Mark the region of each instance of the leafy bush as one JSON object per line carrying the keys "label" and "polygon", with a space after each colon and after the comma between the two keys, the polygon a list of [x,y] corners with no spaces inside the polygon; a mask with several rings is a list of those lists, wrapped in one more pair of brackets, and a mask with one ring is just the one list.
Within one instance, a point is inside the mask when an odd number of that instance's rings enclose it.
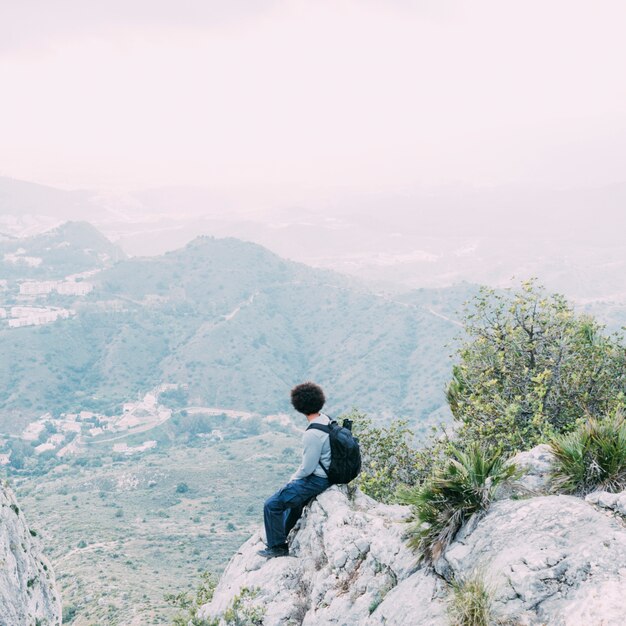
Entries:
{"label": "leafy bush", "polygon": [[76,615],[77,611],[77,607],[73,605],[65,605],[62,610],[62,623],[67,624],[71,623]]}
{"label": "leafy bush", "polygon": [[567,493],[582,495],[598,489],[616,492],[626,489],[626,421],[620,412],[603,420],[591,419],[579,424],[574,432],[557,437],[550,444],[555,457],[555,461],[552,478],[555,490]]}
{"label": "leafy bush", "polygon": [[159,394],[159,402],[165,406],[174,409],[179,409],[188,405],[189,401],[189,397],[188,390],[183,387],[177,387],[177,388],[164,391]]}
{"label": "leafy bush", "polygon": [[508,452],[527,449],[558,434],[571,431],[582,414],[597,417],[607,414],[624,405],[626,385],[626,354],[619,336],[606,336],[601,326],[590,317],[578,315],[561,295],[548,295],[532,281],[523,283],[519,291],[482,289],[465,315],[465,328],[468,338],[459,351],[460,363],[454,367],[452,380],[447,388],[447,398],[454,417],[461,422],[458,434],[460,440],[474,441],[500,448]]}
{"label": "leafy bush", "polygon": [[409,545],[420,552],[421,557],[430,563],[437,559],[453,539],[459,529],[473,514],[487,509],[497,488],[517,475],[516,467],[506,461],[500,452],[482,448],[473,443],[465,452],[451,445],[452,456],[429,478],[421,486],[403,490],[402,497],[404,502],[413,506],[415,521],[411,530]]}
{"label": "leafy bush", "polygon": [[402,485],[415,485],[423,476],[423,462],[413,443],[413,432],[408,428],[406,420],[394,420],[387,427],[374,426],[371,419],[356,410],[345,416],[354,421],[353,430],[360,443],[362,458],[362,471],[355,483],[364,493],[381,502],[387,503],[397,501],[396,490]]}
{"label": "leafy bush", "polygon": [[452,594],[448,608],[451,626],[488,626],[493,623],[491,611],[492,594],[480,575],[476,574],[463,581],[453,581],[451,587]]}
{"label": "leafy bush", "polygon": [[223,614],[223,618],[226,626],[262,626],[265,613],[265,608],[253,603],[258,594],[258,589],[243,587],[240,591],[233,599],[232,603]]}
{"label": "leafy bush", "polygon": [[201,583],[193,596],[188,593],[166,594],[164,598],[166,602],[182,610],[173,618],[173,626],[218,626],[223,623],[227,626],[262,626],[265,613],[265,608],[254,602],[258,595],[258,589],[243,587],[220,617],[205,619],[197,615],[201,607],[210,602],[213,597],[218,580],[212,573],[203,572]]}
{"label": "leafy bush", "polygon": [[210,572],[206,571],[201,574],[201,581],[194,595],[184,592],[176,594],[167,594],[163,597],[167,603],[180,609],[179,613],[173,617],[173,626],[211,626],[213,623],[198,617],[198,610],[205,604],[211,601],[218,581],[216,576]]}

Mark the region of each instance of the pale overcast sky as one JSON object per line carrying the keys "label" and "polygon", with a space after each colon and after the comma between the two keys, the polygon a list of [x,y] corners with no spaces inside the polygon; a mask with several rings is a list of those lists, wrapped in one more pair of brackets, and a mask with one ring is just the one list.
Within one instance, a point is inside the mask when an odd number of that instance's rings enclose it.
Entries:
{"label": "pale overcast sky", "polygon": [[510,183],[568,187],[624,182],[626,157],[626,4],[621,0],[489,0],[299,0],[106,0],[0,0],[0,175],[68,187],[127,188],[162,185],[246,186],[265,185],[313,189],[346,188],[365,192],[448,184],[494,185]]}

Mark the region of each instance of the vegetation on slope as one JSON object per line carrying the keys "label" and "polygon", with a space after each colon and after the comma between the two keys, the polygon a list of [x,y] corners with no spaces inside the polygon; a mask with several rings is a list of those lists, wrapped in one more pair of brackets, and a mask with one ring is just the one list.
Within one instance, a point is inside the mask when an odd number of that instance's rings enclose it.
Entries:
{"label": "vegetation on slope", "polygon": [[[221,572],[233,553],[254,531],[262,518],[262,503],[281,481],[286,481],[298,462],[299,435],[288,430],[252,434],[253,421],[212,418],[205,423],[220,430],[224,439],[205,437],[202,427],[197,437],[182,432],[166,447],[165,438],[173,425],[163,426],[168,432],[152,433],[160,442],[156,449],[132,456],[112,455],[110,447],[92,446],[87,456],[69,460],[46,474],[32,477],[16,476],[12,479],[21,504],[33,527],[46,544],[61,589],[66,615],[73,614],[72,626],[89,626],[93,624],[121,625],[131,623],[134,616],[140,616],[141,623],[170,624],[176,609],[164,601],[164,595],[173,591],[184,592],[193,587],[202,571]],[[181,421],[180,428],[193,428],[198,416]],[[248,468],[248,480],[238,480],[243,465]],[[178,489],[183,482],[188,489]]]}
{"label": "vegetation on slope", "polygon": [[606,336],[601,325],[592,318],[578,314],[561,295],[549,295],[531,280],[523,284],[520,290],[499,292],[484,288],[466,315],[466,329],[468,338],[459,353],[460,360],[453,370],[453,378],[448,387],[447,396],[453,415],[461,424],[457,434],[458,439],[465,442],[479,441],[486,445],[500,447],[507,452],[528,449],[558,434],[571,431],[580,419],[606,415],[624,405],[626,397],[626,352],[618,336]]}
{"label": "vegetation on slope", "polygon": [[12,419],[0,420],[0,429],[8,432],[18,413],[33,417],[48,411],[54,413],[89,410],[113,415],[123,403],[161,382],[188,384],[190,401],[198,405],[264,412],[289,411],[288,390],[303,379],[315,379],[327,389],[336,413],[355,405],[374,414],[409,415],[416,426],[445,406],[446,355],[443,346],[454,335],[455,326],[420,306],[387,300],[336,274],[285,261],[258,246],[238,241],[200,238],[183,249],[160,257],[126,260],[92,278],[96,289],[73,305],[79,315],[44,327],[0,328],[0,410]]}
{"label": "vegetation on slope", "polygon": [[584,495],[598,489],[613,492],[617,492],[626,489],[626,421],[621,412],[601,419],[592,418],[578,424],[573,432],[554,437],[551,446],[555,459],[555,464],[552,477],[555,490],[566,493]]}
{"label": "vegetation on slope", "polygon": [[626,483],[626,429],[621,414],[606,418],[623,408],[626,395],[626,353],[618,335],[607,336],[601,326],[590,317],[578,315],[562,296],[548,295],[531,280],[516,291],[497,292],[485,289],[476,296],[466,312],[466,339],[461,347],[447,396],[458,425],[450,434],[444,433],[423,450],[416,450],[404,423],[398,421],[383,429],[357,417],[356,426],[362,441],[366,460],[360,486],[367,494],[384,501],[393,501],[402,482],[409,488],[401,489],[401,499],[414,506],[415,520],[410,543],[428,562],[437,558],[472,514],[486,509],[498,485],[514,477],[516,468],[505,459],[540,443],[551,442],[557,458],[554,487],[567,492],[586,493],[595,488],[621,489]]}
{"label": "vegetation on slope", "polygon": [[414,507],[416,519],[412,527],[409,545],[418,551],[427,562],[432,563],[443,553],[461,527],[471,516],[488,508],[498,487],[512,479],[516,473],[515,466],[505,462],[505,457],[498,451],[482,449],[476,444],[472,444],[463,451],[451,446],[451,457],[427,479],[421,485],[404,491],[404,501]]}
{"label": "vegetation on slope", "polygon": [[[357,411],[350,414],[363,449],[363,473],[356,482],[366,494],[386,502],[401,500],[413,506],[414,517],[409,544],[428,562],[436,560],[466,521],[488,508],[498,487],[517,476],[516,468],[508,459],[512,454],[554,439],[553,447],[561,446],[560,485],[565,490],[581,492],[580,485],[623,488],[626,433],[622,417],[600,420],[594,417],[623,406],[625,389],[624,352],[619,336],[605,336],[602,327],[590,318],[577,315],[563,297],[547,295],[531,281],[517,291],[500,294],[487,290],[478,294],[467,316],[467,334],[447,395],[458,423],[457,428],[436,438],[425,448],[417,449],[411,431],[401,419],[382,427]],[[482,580],[459,581],[452,589],[450,619],[458,625],[485,624],[490,620],[490,595]]]}

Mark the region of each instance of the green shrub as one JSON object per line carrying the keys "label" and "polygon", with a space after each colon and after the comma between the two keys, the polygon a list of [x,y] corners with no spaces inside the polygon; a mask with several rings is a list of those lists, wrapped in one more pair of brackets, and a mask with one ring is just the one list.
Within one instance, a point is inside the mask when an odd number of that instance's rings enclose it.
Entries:
{"label": "green shrub", "polygon": [[212,573],[203,572],[201,583],[193,596],[188,593],[166,594],[164,598],[166,602],[180,609],[179,613],[173,617],[173,626],[218,626],[223,623],[227,626],[262,626],[266,608],[255,603],[259,589],[243,587],[233,599],[222,615],[215,618],[204,619],[198,616],[199,609],[204,605],[210,602],[213,597],[217,583],[217,579]]}
{"label": "green shrub", "polygon": [[160,393],[159,398],[160,403],[172,409],[179,409],[185,406],[189,403],[189,395],[187,390],[183,387],[177,387],[177,388],[164,391]]}
{"label": "green shrub", "polygon": [[201,619],[197,614],[200,608],[205,604],[212,600],[218,580],[214,574],[205,571],[201,575],[201,581],[194,595],[184,592],[176,594],[166,594],[164,598],[167,603],[180,609],[179,613],[173,617],[173,626],[214,626],[220,620],[212,621]]}
{"label": "green shrub", "polygon": [[458,432],[459,441],[475,441],[510,452],[529,449],[539,443],[548,442],[554,435],[572,431],[581,415],[600,417],[625,406],[626,374],[626,355],[621,336],[605,334],[603,327],[590,317],[577,314],[569,303],[560,295],[549,295],[532,280],[521,284],[521,289],[496,291],[484,288],[472,302],[465,316],[466,339],[459,351],[459,362],[453,369],[453,376],[447,390],[447,399],[454,417],[461,423]]}
{"label": "green shrub", "polygon": [[227,626],[262,626],[265,613],[265,607],[253,603],[258,595],[258,589],[244,587],[240,591],[233,599],[233,601],[223,614],[223,620]]}
{"label": "green shrub", "polygon": [[557,491],[573,494],[583,495],[598,489],[616,492],[626,489],[626,421],[620,412],[601,420],[590,419],[580,424],[574,432],[554,438],[551,445],[555,460],[552,476],[553,488]]}
{"label": "green shrub", "polygon": [[453,539],[458,530],[473,514],[487,509],[497,488],[517,475],[516,467],[507,462],[499,451],[487,450],[473,443],[464,451],[451,445],[451,457],[424,482],[421,486],[403,490],[402,497],[404,502],[413,506],[415,520],[410,533],[409,545],[420,552],[420,556],[428,562],[432,562],[437,559]]}
{"label": "green shrub", "polygon": [[77,611],[77,607],[73,605],[68,605],[63,607],[62,612],[62,623],[67,624],[71,623],[76,615]]}
{"label": "green shrub", "polygon": [[451,596],[448,607],[451,626],[488,626],[493,623],[491,611],[492,593],[480,575],[476,574],[465,580],[452,582]]}
{"label": "green shrub", "polygon": [[396,490],[403,485],[415,486],[424,475],[422,460],[414,445],[414,436],[404,420],[394,420],[387,427],[375,426],[370,418],[357,411],[344,416],[353,421],[354,436],[358,438],[362,455],[362,471],[355,483],[364,493],[381,502],[387,503],[397,501]]}

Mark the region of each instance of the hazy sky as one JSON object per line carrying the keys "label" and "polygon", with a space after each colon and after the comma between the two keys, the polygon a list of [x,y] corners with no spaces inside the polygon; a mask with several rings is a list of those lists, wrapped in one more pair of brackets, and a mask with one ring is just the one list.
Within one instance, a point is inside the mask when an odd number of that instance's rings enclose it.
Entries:
{"label": "hazy sky", "polygon": [[312,0],[308,1],[236,0],[0,0],[0,174],[56,185],[113,188],[182,184],[216,186],[271,185],[306,189],[349,188],[364,192],[461,182],[476,185],[514,183],[556,186],[595,185],[624,181],[626,157],[626,4],[621,0],[514,0]]}

